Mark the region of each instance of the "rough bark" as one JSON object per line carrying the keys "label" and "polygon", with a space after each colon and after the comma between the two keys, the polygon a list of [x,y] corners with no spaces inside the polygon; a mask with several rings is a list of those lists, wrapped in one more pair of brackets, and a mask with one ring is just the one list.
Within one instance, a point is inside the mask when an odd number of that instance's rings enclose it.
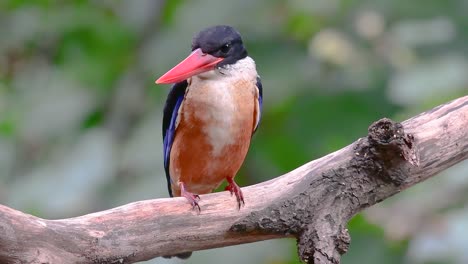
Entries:
{"label": "rough bark", "polygon": [[304,262],[323,263],[339,263],[341,255],[347,251],[350,239],[346,226],[349,219],[358,212],[428,178],[468,157],[468,95],[407,120],[400,124],[387,119],[380,120],[371,125],[367,136],[340,150],[306,164],[286,174],[268,181],[243,188],[246,205],[241,210],[237,209],[236,200],[226,192],[205,195],[201,196],[201,213],[194,212],[184,198],[161,199],[136,202],[112,209],[74,218],[58,220],[45,220],[0,205],[0,263],[131,263],[161,256],[276,238],[297,237],[299,255]]}

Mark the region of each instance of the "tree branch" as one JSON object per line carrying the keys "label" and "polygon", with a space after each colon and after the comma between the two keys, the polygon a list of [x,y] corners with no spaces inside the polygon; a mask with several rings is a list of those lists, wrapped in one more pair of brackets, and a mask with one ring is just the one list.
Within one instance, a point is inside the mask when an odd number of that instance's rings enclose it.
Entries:
{"label": "tree branch", "polygon": [[376,121],[369,129],[369,135],[342,149],[304,165],[284,175],[271,180],[243,188],[246,204],[241,210],[237,210],[236,201],[226,192],[203,195],[201,199],[201,213],[197,214],[183,198],[161,199],[136,202],[112,209],[74,218],[58,220],[44,220],[0,205],[0,263],[130,263],[166,255],[285,237],[297,237],[300,258],[305,262],[324,263],[339,263],[341,255],[347,251],[350,239],[346,226],[349,219],[358,212],[432,176],[441,171],[468,157],[468,95],[407,120],[400,124],[387,119]]}

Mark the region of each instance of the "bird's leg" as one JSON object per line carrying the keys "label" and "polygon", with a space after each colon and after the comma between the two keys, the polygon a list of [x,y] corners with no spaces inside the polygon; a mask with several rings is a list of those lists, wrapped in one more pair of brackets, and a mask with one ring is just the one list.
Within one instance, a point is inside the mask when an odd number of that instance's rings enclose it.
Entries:
{"label": "bird's leg", "polygon": [[185,185],[183,182],[179,182],[179,184],[181,191],[181,196],[185,197],[192,206],[192,209],[198,209],[198,212],[202,211],[201,210],[199,205],[198,202],[200,199],[199,195],[191,193],[186,190]]}
{"label": "bird's leg", "polygon": [[241,206],[245,205],[244,198],[240,187],[235,183],[233,178],[229,177],[227,179],[228,183],[228,186],[224,189],[230,191],[231,195],[234,194],[236,195],[239,210],[241,207]]}

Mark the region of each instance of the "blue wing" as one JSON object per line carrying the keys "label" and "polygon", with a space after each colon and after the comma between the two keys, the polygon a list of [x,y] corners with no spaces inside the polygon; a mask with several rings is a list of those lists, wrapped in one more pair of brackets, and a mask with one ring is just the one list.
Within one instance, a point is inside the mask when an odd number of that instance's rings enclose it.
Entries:
{"label": "blue wing", "polygon": [[254,134],[257,129],[261,119],[262,108],[263,100],[263,89],[260,77],[257,77],[256,86],[258,90],[259,94],[258,102],[259,104],[259,111],[257,120],[254,131],[253,132]]}
{"label": "blue wing", "polygon": [[164,164],[168,187],[169,194],[171,197],[173,196],[171,186],[171,179],[169,171],[170,161],[170,155],[172,146],[174,139],[176,127],[176,123],[178,112],[184,98],[185,93],[188,85],[187,81],[185,81],[174,84],[169,93],[166,102],[164,109],[163,121],[163,125],[162,129],[163,137]]}

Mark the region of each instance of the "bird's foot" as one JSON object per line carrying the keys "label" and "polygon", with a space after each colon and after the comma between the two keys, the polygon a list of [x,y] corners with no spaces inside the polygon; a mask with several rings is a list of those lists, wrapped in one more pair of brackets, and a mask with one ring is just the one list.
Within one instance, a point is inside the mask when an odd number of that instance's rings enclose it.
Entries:
{"label": "bird's foot", "polygon": [[185,197],[192,206],[192,209],[196,209],[199,214],[201,210],[199,205],[198,202],[200,200],[200,196],[187,191],[184,184],[182,183],[180,183],[181,191],[181,196]]}
{"label": "bird's foot", "polygon": [[238,209],[245,205],[243,194],[240,187],[236,184],[232,178],[228,178],[227,180],[229,184],[226,186],[225,190],[227,190],[231,193],[231,197],[233,193],[234,194],[236,195],[238,205]]}

